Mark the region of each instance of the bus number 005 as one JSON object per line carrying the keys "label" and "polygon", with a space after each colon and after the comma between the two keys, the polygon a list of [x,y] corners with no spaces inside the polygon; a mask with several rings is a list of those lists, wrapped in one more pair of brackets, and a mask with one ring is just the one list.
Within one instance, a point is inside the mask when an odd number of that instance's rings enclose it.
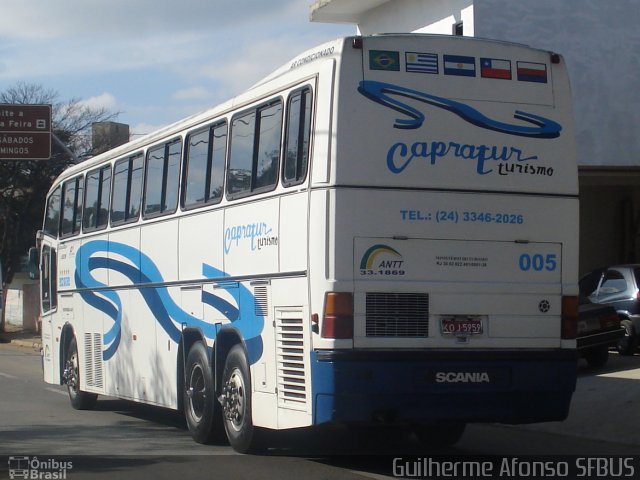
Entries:
{"label": "bus number 005", "polygon": [[536,254],[532,255],[525,253],[520,256],[519,263],[520,270],[527,272],[531,270],[539,272],[544,270],[549,271],[555,271],[557,267],[557,254],[547,254],[545,257],[541,254]]}

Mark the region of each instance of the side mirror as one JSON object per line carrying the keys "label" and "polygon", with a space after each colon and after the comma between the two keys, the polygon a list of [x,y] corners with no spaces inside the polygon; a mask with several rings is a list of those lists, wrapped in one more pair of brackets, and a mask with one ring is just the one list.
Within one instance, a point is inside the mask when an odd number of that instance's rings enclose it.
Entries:
{"label": "side mirror", "polygon": [[38,230],[36,233],[36,248],[39,249],[40,249],[42,241],[44,237],[44,231],[42,230]]}
{"label": "side mirror", "polygon": [[28,267],[29,277],[32,279],[39,279],[39,250],[35,247],[30,247],[28,254]]}

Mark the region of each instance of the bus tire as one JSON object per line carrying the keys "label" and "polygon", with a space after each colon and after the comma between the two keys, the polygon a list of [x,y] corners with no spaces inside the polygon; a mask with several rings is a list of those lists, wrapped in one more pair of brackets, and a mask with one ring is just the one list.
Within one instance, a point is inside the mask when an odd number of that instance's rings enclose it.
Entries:
{"label": "bus tire", "polygon": [[65,357],[65,366],[63,376],[65,382],[67,386],[68,393],[72,407],[77,410],[90,410],[95,406],[97,399],[97,394],[81,391],[80,386],[81,371],[80,373],[78,350],[76,338],[74,337],[70,340]]}
{"label": "bus tire", "polygon": [[425,446],[437,448],[450,447],[456,444],[461,438],[464,433],[466,426],[465,422],[451,422],[435,425],[422,425],[414,427],[414,432],[419,441]]}
{"label": "bus tire", "polygon": [[196,442],[204,444],[209,443],[216,437],[216,418],[218,418],[218,407],[215,397],[215,390],[212,369],[208,359],[207,350],[204,344],[198,340],[190,349],[185,363],[185,378],[183,392],[183,403],[186,422],[191,435]]}
{"label": "bus tire", "polygon": [[236,344],[229,352],[226,359],[222,379],[222,394],[220,398],[222,409],[223,422],[229,443],[237,452],[244,453],[255,452],[260,449],[259,435],[252,423],[251,386],[248,363],[243,348],[240,344]]}

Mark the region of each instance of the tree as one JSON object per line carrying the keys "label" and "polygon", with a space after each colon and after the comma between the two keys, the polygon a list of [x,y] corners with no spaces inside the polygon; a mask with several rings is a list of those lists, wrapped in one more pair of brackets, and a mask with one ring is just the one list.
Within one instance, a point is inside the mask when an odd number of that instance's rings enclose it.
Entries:
{"label": "tree", "polygon": [[[51,158],[47,160],[33,161],[16,160],[0,161],[0,259],[2,270],[3,287],[10,284],[19,266],[21,257],[26,253],[29,247],[34,245],[36,232],[42,225],[46,195],[54,180],[58,175],[74,162],[71,152],[78,158],[86,157],[91,154],[91,123],[112,120],[119,114],[111,112],[104,108],[95,108],[84,105],[78,98],[62,102],[58,100],[58,93],[37,84],[19,83],[0,93],[0,103],[11,104],[52,104],[52,133],[66,146],[67,150],[53,141]],[[4,307],[0,321],[0,331],[4,331]]]}

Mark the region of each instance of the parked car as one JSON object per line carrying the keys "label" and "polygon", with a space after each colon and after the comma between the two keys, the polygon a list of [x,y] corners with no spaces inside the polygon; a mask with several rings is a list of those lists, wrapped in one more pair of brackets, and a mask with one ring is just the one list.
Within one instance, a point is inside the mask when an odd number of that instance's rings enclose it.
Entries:
{"label": "parked car", "polygon": [[580,354],[591,367],[599,367],[604,365],[608,362],[609,348],[616,346],[625,333],[621,325],[621,321],[615,309],[611,305],[594,304],[585,297],[580,295],[579,314],[577,329],[577,348]]}
{"label": "parked car", "polygon": [[592,271],[580,279],[580,292],[593,303],[610,305],[615,309],[621,320],[621,324],[625,331],[624,335],[618,343],[617,348],[621,355],[633,355],[638,347],[638,335],[640,331],[640,264],[627,264],[608,267]]}

